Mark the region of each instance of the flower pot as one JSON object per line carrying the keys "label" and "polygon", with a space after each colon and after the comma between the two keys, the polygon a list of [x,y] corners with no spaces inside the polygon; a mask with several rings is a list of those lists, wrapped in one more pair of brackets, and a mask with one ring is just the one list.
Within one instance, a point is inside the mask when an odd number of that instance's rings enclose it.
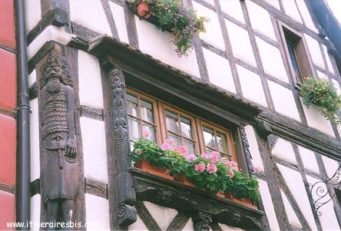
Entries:
{"label": "flower pot", "polygon": [[236,203],[244,206],[249,208],[256,209],[257,209],[257,206],[253,204],[251,200],[250,199],[242,198],[237,198],[235,197],[231,194],[225,194],[225,198]]}
{"label": "flower pot", "polygon": [[169,180],[173,180],[173,178],[169,173],[169,171],[165,168],[160,168],[153,165],[147,161],[145,160],[140,160],[134,164],[134,167],[138,168],[144,171],[145,172],[149,173],[153,175],[160,176],[158,177],[164,178]]}
{"label": "flower pot", "polygon": [[225,199],[225,194],[221,192],[217,192],[219,193],[216,193],[216,197],[222,198]]}
{"label": "flower pot", "polygon": [[147,19],[151,16],[150,12],[150,8],[148,4],[148,3],[145,2],[141,0],[141,2],[140,0],[136,7],[136,14],[141,18]]}
{"label": "flower pot", "polygon": [[187,186],[194,187],[195,187],[195,186],[191,180],[189,178],[182,174],[175,176],[174,179],[176,181]]}

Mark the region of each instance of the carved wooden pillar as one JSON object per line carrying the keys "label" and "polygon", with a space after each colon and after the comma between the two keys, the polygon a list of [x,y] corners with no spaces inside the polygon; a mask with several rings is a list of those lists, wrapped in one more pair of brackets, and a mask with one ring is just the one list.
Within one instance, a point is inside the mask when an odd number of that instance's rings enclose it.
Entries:
{"label": "carved wooden pillar", "polygon": [[247,165],[249,171],[252,173],[254,172],[254,167],[252,161],[252,157],[251,153],[249,149],[249,144],[247,138],[246,132],[245,129],[245,125],[244,125],[240,127],[241,140],[244,152]]}
{"label": "carved wooden pillar", "polygon": [[129,157],[130,150],[128,126],[128,122],[126,102],[126,93],[124,77],[122,71],[110,65],[107,69],[106,76],[111,85],[111,94],[112,126],[112,150],[111,148],[112,156],[111,167],[115,169],[112,171],[114,176],[110,177],[114,181],[109,183],[109,193],[114,186],[115,202],[112,201],[109,196],[110,203],[114,203],[118,207],[113,215],[117,217],[112,219],[117,221],[118,226],[123,227],[127,226],[135,222],[137,218],[135,206],[133,206],[136,200],[136,194],[132,175],[130,173],[131,165],[131,161]]}
{"label": "carved wooden pillar", "polygon": [[212,222],[212,218],[209,214],[202,212],[198,212],[192,216],[193,223],[194,229],[196,231],[209,231],[210,229],[210,223]]}
{"label": "carved wooden pillar", "polygon": [[[76,94],[74,89],[72,76],[69,65],[68,59],[65,55],[67,48],[54,44],[51,49],[47,54],[37,65],[37,74],[40,128],[40,160],[41,164],[40,191],[42,200],[41,213],[41,221],[54,222],[53,226],[59,222],[65,223],[72,222],[76,223],[79,222],[83,223],[84,214],[83,209],[84,197],[83,193],[81,156],[79,152],[79,142],[76,134],[79,134],[78,127],[78,121],[76,115],[77,108],[76,99]],[[55,229],[58,227],[52,226],[46,229]],[[74,227],[80,230],[81,227]]]}

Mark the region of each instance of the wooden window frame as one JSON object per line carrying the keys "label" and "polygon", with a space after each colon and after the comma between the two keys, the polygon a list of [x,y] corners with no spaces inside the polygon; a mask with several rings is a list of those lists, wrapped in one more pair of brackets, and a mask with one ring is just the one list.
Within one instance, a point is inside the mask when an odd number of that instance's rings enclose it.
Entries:
{"label": "wooden window frame", "polygon": [[[128,88],[127,93],[132,95],[138,98],[138,100],[143,100],[148,102],[152,104],[153,108],[154,124],[156,128],[156,141],[159,145],[163,143],[167,138],[166,112],[167,111],[174,113],[189,120],[191,124],[192,139],[187,139],[194,142],[195,146],[195,154],[200,154],[206,151],[205,143],[203,135],[203,127],[207,127],[225,135],[228,151],[233,161],[239,162],[245,158],[239,158],[237,152],[239,149],[235,141],[238,137],[238,129],[227,128],[217,124],[208,121],[190,113],[176,106],[167,103],[151,96],[147,96],[146,94],[134,89]],[[244,165],[244,163],[239,163],[240,165]],[[141,122],[142,120],[140,117],[139,119]]]}
{"label": "wooden window frame", "polygon": [[[304,77],[308,77],[313,75],[312,63],[310,58],[305,40],[303,34],[287,25],[282,22],[278,21],[278,25],[279,29],[281,42],[284,49],[285,56],[289,67],[291,77],[295,85],[300,85],[304,79]],[[294,45],[294,53],[298,68],[299,75],[298,76],[293,65],[290,54],[287,39]]]}

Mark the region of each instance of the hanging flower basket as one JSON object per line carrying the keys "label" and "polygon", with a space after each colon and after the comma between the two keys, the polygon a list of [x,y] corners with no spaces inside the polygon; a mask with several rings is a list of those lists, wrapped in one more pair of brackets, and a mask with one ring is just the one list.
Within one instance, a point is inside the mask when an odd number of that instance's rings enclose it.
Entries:
{"label": "hanging flower basket", "polygon": [[[174,180],[185,185],[197,188],[212,194],[217,194],[222,198],[226,198],[240,204],[243,204],[243,199],[246,199],[245,203],[251,208],[255,208],[254,204],[261,198],[258,189],[258,181],[253,177],[249,177],[240,172],[235,161],[220,160],[220,156],[218,152],[207,153],[197,156],[193,154],[189,154],[184,147],[175,146],[171,140],[167,140],[160,147],[153,142],[145,138],[141,138],[134,143],[134,148],[130,155],[133,161],[137,163],[137,167],[143,169],[140,163],[148,162],[152,166],[159,168],[168,170],[170,176],[169,180]],[[146,169],[145,171],[153,174],[155,170]]]}
{"label": "hanging flower basket", "polygon": [[333,85],[329,81],[322,79],[313,78],[309,77],[304,80],[299,89],[299,92],[303,99],[303,103],[308,107],[309,107],[313,104],[317,106],[320,112],[326,119],[339,123],[339,120],[337,114],[341,107],[341,96],[337,92]]}
{"label": "hanging flower basket", "polygon": [[203,17],[198,17],[193,10],[187,9],[181,6],[181,2],[178,0],[133,0],[125,2],[128,4],[130,10],[141,18],[147,20],[157,26],[160,30],[165,31],[169,31],[174,37],[173,41],[176,47],[177,47],[176,51],[178,55],[182,55],[187,54],[188,50],[192,49],[192,40],[195,35],[201,32],[205,32],[205,28],[204,23],[206,19]]}

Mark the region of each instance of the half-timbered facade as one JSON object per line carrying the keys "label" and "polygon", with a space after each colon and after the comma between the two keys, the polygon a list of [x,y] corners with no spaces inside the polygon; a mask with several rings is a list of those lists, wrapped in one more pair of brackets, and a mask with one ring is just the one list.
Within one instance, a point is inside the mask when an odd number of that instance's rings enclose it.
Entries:
{"label": "half-timbered facade", "polygon": [[[64,222],[71,222],[74,229],[102,230],[340,230],[341,216],[339,180],[339,162],[341,158],[341,125],[323,117],[315,106],[305,106],[299,93],[299,87],[308,75],[328,80],[341,93],[340,64],[337,48],[323,31],[308,0],[181,0],[182,7],[195,10],[197,14],[206,18],[206,31],[193,37],[193,48],[185,55],[178,55],[172,42],[172,34],[158,29],[151,20],[145,20],[135,15],[130,1],[120,0],[25,0],[28,74],[30,105],[30,229],[38,230],[58,217]],[[129,156],[133,142],[144,136],[160,145],[170,139],[192,153],[218,152],[223,159],[236,161],[241,171],[258,179],[261,200],[256,204],[244,204],[237,200],[222,198],[199,189],[170,179],[165,179],[132,166]],[[3,108],[0,98],[0,117],[13,115]]]}

